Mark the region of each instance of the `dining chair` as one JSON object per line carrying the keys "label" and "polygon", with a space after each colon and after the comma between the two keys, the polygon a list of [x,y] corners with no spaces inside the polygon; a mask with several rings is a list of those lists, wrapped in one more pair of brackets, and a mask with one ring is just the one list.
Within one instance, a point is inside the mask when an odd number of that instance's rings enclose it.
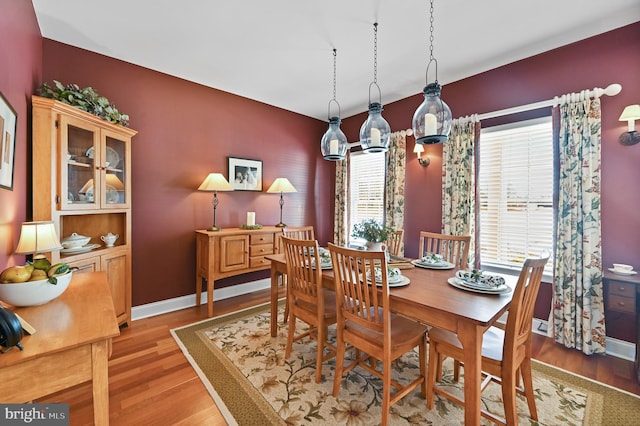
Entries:
{"label": "dining chair", "polygon": [[419,243],[419,258],[423,257],[425,253],[442,254],[444,260],[454,264],[457,269],[466,269],[468,264],[468,260],[470,244],[470,236],[457,236],[421,231]]}
{"label": "dining chair", "polygon": [[[293,342],[308,336],[317,338],[316,371],[316,383],[320,382],[322,375],[322,363],[336,355],[335,346],[327,342],[328,326],[337,323],[335,292],[322,287],[322,272],[318,245],[316,240],[300,240],[282,237],[287,268],[288,282],[288,296],[287,301],[291,317],[289,321],[288,333],[285,354],[285,359],[290,357]],[[297,318],[309,324],[308,331],[295,335]],[[325,355],[325,348],[329,350]]]}
{"label": "dining chair", "polygon": [[[422,397],[426,398],[426,327],[414,321],[391,312],[390,304],[386,257],[384,252],[374,251],[364,251],[340,247],[329,242],[334,271],[337,309],[337,326],[336,365],[333,389],[333,396],[338,397],[343,376],[357,366],[382,379],[382,426],[389,423],[390,407],[417,387],[421,385]],[[419,360],[420,376],[404,386],[392,378],[391,363],[417,346],[419,350]],[[356,348],[355,361],[344,367],[345,350]],[[366,277],[375,277],[375,266],[381,268],[382,278],[378,288]],[[378,361],[382,361],[382,372],[378,368]],[[391,386],[398,390],[392,395]]]}
{"label": "dining chair", "polygon": [[391,233],[385,242],[389,254],[396,256],[401,256],[401,250],[403,239],[404,230],[400,229],[401,230],[396,230]]}
{"label": "dining chair", "polygon": [[[492,382],[501,383],[505,418],[501,418],[496,414],[481,409],[481,415],[499,424],[517,425],[516,402],[516,392],[526,397],[531,418],[538,420],[531,371],[531,342],[533,311],[547,257],[535,259],[526,259],[513,292],[512,300],[509,309],[505,329],[490,327],[484,334],[483,339],[481,368],[483,376],[480,393]],[[464,355],[462,346],[455,333],[433,327],[429,332],[429,360],[430,364],[427,387],[427,405],[430,410],[433,406],[435,393],[441,395],[464,406],[464,401],[436,386],[436,380],[441,380],[443,358],[450,357],[454,359],[454,380],[457,381],[459,376],[459,368]],[[519,383],[519,376],[523,381],[523,387]]]}
{"label": "dining chair", "polygon": [[[315,240],[315,235],[313,226],[288,226],[284,228],[282,235],[289,238],[303,240]],[[287,323],[289,316],[289,304],[285,302],[284,323]],[[282,277],[282,282],[283,286],[287,287],[287,279],[286,275]],[[281,254],[284,251],[281,238],[279,244]],[[285,298],[288,299],[288,291],[285,287],[286,294]]]}

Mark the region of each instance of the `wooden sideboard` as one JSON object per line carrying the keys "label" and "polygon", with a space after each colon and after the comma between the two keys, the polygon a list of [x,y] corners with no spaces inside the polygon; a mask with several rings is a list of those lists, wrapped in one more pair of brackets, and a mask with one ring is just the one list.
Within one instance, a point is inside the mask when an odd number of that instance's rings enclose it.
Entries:
{"label": "wooden sideboard", "polygon": [[109,425],[108,361],[111,338],[120,334],[106,272],[74,274],[68,289],[59,297],[43,305],[14,309],[20,316],[36,329],[35,334],[22,338],[23,351],[13,348],[0,356],[0,373],[4,385],[0,387],[0,400],[4,403],[24,403],[88,381],[92,381],[94,425]]}
{"label": "wooden sideboard", "polygon": [[607,311],[613,311],[625,314],[631,314],[635,315],[636,328],[635,355],[635,367],[636,379],[640,384],[640,277],[633,275],[627,276],[605,271],[604,276],[607,300],[606,307]]}
{"label": "wooden sideboard", "polygon": [[272,226],[254,230],[249,230],[238,228],[230,228],[219,231],[196,230],[196,306],[201,305],[202,279],[207,281],[207,311],[208,317],[213,316],[213,296],[215,280],[251,272],[270,269],[271,262],[263,257],[270,254],[278,253],[282,228]]}

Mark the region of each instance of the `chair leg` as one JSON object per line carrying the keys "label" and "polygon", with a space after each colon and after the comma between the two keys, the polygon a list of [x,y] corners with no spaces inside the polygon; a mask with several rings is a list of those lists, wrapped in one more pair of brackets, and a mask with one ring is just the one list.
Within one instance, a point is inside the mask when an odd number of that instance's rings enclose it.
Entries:
{"label": "chair leg", "polygon": [[426,351],[427,351],[426,344],[426,334],[419,347],[420,376],[421,375],[423,379],[421,386],[421,391],[422,397],[426,399],[427,395],[427,375],[426,366],[427,362],[426,357],[427,356]]}
{"label": "chair leg", "polygon": [[440,357],[436,350],[435,344],[432,341],[429,346],[429,364],[427,376],[427,390],[426,388],[427,408],[432,410],[434,403],[436,382],[439,370],[441,369],[441,364]]}
{"label": "chair leg", "polygon": [[533,386],[531,370],[531,363],[529,358],[525,358],[522,363],[520,369],[520,373],[522,377],[525,394],[530,414],[530,417],[534,420],[538,420],[537,410],[535,400],[534,390]]}
{"label": "chair leg", "polygon": [[288,359],[290,355],[294,338],[295,329],[296,321],[296,316],[292,314],[292,317],[289,323],[287,341],[285,353],[285,359]]}
{"label": "chair leg", "polygon": [[327,327],[323,324],[319,324],[317,328],[317,344],[316,367],[316,378],[315,376],[316,383],[320,383],[322,376],[322,369],[324,349],[324,345],[327,339]]}
{"label": "chair leg", "polygon": [[345,344],[343,339],[338,335],[336,343],[336,357],[334,377],[333,390],[333,396],[337,397],[339,393],[342,379],[344,363],[345,349]]}
{"label": "chair leg", "polygon": [[283,322],[286,324],[289,319],[289,287],[287,281],[287,275],[282,273],[281,277],[283,286],[285,286],[285,306],[284,317]]}
{"label": "chair leg", "polygon": [[387,426],[389,423],[390,412],[391,388],[391,376],[392,372],[391,365],[391,360],[387,359],[383,359],[383,387],[382,410],[382,419],[381,426]]}
{"label": "chair leg", "polygon": [[502,377],[502,391],[505,415],[506,423],[510,425],[518,426],[518,421],[516,407],[516,393],[517,371],[503,372]]}

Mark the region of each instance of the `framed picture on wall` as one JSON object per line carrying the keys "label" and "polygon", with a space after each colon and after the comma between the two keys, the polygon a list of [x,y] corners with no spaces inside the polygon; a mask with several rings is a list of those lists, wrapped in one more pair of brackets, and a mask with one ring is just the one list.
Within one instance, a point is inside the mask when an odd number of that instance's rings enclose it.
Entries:
{"label": "framed picture on wall", "polygon": [[0,92],[0,129],[1,133],[0,150],[0,187],[7,189],[12,190],[13,186],[15,147],[15,138],[17,126],[17,116],[15,111],[3,95]]}
{"label": "framed picture on wall", "polygon": [[228,180],[232,187],[237,191],[262,191],[263,171],[263,164],[261,160],[247,159],[244,158],[228,157]]}

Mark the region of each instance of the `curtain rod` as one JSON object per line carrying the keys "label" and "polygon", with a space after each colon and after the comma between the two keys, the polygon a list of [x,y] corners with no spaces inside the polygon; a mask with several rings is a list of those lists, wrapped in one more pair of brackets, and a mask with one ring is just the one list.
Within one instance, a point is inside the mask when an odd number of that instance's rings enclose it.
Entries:
{"label": "curtain rod", "polygon": [[[545,107],[554,106],[565,101],[570,96],[575,94],[565,95],[547,100],[529,104],[514,107],[482,114],[478,114],[474,117],[478,120],[488,119],[508,115],[537,109]],[[604,94],[608,96],[616,96],[622,89],[622,85],[615,83],[608,85],[605,89],[595,87],[593,90],[583,91],[587,97],[599,97]]]}

